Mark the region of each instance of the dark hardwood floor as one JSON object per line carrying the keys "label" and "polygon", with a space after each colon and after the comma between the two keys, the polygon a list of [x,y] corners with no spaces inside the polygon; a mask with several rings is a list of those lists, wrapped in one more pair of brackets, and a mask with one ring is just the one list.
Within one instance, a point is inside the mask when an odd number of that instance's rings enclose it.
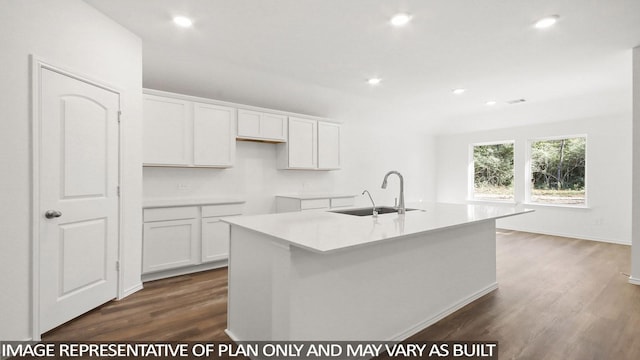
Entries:
{"label": "dark hardwood floor", "polygon": [[120,301],[112,301],[48,332],[42,336],[44,341],[125,341],[131,340],[144,341],[231,341],[224,331],[226,327],[227,293],[227,268],[220,269],[144,283],[144,289]]}
{"label": "dark hardwood floor", "polygon": [[630,247],[596,242],[509,231],[499,231],[497,238],[497,274],[500,288],[414,336],[409,340],[499,340],[499,358],[505,359],[640,359],[640,287],[628,283],[628,274],[630,267]]}
{"label": "dark hardwood floor", "polygon": [[[497,272],[500,288],[410,338],[411,341],[436,341],[440,340],[461,341],[478,340],[499,341],[499,359],[640,359],[640,287],[629,284],[627,274],[630,268],[630,246],[602,243],[511,231],[499,230],[497,238]],[[164,341],[229,341],[224,332],[226,325],[227,272],[225,268],[206,272],[146,283],[145,288],[121,301],[113,301],[42,336],[45,341],[151,340]]]}

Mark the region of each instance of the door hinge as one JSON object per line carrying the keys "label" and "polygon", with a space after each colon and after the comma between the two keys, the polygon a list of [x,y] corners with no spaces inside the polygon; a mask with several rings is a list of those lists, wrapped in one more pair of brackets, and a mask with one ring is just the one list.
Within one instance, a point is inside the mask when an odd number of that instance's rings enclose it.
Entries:
{"label": "door hinge", "polygon": [[121,118],[122,112],[120,109],[118,112],[118,123],[122,122],[121,121]]}
{"label": "door hinge", "polygon": [[120,186],[117,186],[117,196],[120,196]]}
{"label": "door hinge", "polygon": [[120,271],[120,262],[118,261],[116,261],[115,265],[116,271]]}

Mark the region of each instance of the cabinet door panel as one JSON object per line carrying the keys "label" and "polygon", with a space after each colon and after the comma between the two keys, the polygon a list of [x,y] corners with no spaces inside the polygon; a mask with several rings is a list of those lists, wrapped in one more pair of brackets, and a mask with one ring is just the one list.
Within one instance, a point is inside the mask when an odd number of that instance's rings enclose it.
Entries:
{"label": "cabinet door panel", "polygon": [[163,221],[144,224],[143,253],[143,273],[152,272],[190,265],[197,264],[199,260],[199,223],[198,219],[185,220]]}
{"label": "cabinet door panel", "polygon": [[259,112],[247,110],[238,110],[238,137],[240,138],[261,140],[279,142],[286,142],[286,138],[287,120],[286,116]]}
{"label": "cabinet door panel", "polygon": [[144,100],[143,134],[144,138],[144,164],[187,165],[192,162],[192,140],[191,109],[190,102],[174,99],[149,95],[145,95]]}
{"label": "cabinet door panel", "polygon": [[290,168],[309,169],[315,169],[317,166],[317,121],[312,120],[289,117],[288,159]]}
{"label": "cabinet door panel", "polygon": [[323,169],[336,169],[340,168],[340,125],[331,123],[319,122],[318,125],[318,168]]}
{"label": "cabinet door panel", "polygon": [[257,112],[245,110],[238,110],[238,137],[248,137],[252,138],[256,137],[260,137],[260,119],[261,115]]}
{"label": "cabinet door panel", "polygon": [[231,166],[233,162],[235,143],[234,128],[235,110],[231,108],[199,103],[194,103],[194,165],[199,166],[219,166],[224,167]]}
{"label": "cabinet door panel", "polygon": [[284,116],[269,114],[262,114],[260,125],[260,132],[261,137],[271,140],[282,141],[286,141],[286,117]]}
{"label": "cabinet door panel", "polygon": [[221,222],[219,218],[202,218],[202,255],[201,262],[207,262],[228,259],[230,234],[229,224]]}

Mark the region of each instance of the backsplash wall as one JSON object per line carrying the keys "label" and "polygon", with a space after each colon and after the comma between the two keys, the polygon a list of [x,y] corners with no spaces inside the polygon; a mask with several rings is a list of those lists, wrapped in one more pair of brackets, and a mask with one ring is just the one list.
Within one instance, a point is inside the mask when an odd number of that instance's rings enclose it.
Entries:
{"label": "backsplash wall", "polygon": [[398,179],[391,177],[388,190],[379,189],[384,175],[389,170],[399,170],[405,176],[405,194],[407,201],[433,201],[435,192],[433,171],[435,163],[433,141],[425,139],[425,134],[407,134],[396,127],[377,127],[365,126],[357,121],[342,123],[341,154],[342,170],[331,171],[278,170],[276,163],[276,144],[242,141],[236,142],[236,156],[234,167],[226,169],[194,168],[145,167],[143,171],[144,199],[187,197],[231,197],[245,200],[245,214],[259,214],[275,212],[275,195],[290,193],[346,193],[356,195],[356,204],[368,206],[368,200],[360,196],[363,189],[370,189],[378,204],[392,204],[398,193]]}

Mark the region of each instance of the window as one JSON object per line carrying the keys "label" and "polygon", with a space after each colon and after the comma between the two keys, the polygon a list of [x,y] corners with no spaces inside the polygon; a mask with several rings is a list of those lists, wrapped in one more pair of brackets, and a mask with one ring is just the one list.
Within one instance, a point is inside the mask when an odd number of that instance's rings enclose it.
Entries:
{"label": "window", "polygon": [[514,142],[503,142],[505,143],[483,144],[473,145],[473,183],[472,198],[476,200],[493,200],[506,201],[514,199],[514,191],[513,187],[514,175]]}
{"label": "window", "polygon": [[586,205],[586,181],[586,136],[571,137],[538,140],[530,141],[530,164],[531,184],[529,188],[529,201],[533,203],[569,205]]}

